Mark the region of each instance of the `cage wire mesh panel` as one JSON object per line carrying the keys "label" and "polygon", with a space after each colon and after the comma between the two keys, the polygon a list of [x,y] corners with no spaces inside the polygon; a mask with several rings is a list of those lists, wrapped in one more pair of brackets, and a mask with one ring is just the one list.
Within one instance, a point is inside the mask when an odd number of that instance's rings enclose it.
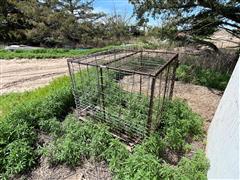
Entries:
{"label": "cage wire mesh panel", "polygon": [[141,139],[147,135],[150,131],[154,131],[160,125],[161,113],[164,108],[164,104],[172,97],[176,70],[178,63],[178,54],[170,53],[165,53],[154,51],[149,51],[125,49],[115,49],[113,50],[93,54],[76,59],[69,59],[68,64],[77,111],[80,118],[86,120],[91,119],[108,124],[112,132],[119,137],[127,141],[136,141]]}

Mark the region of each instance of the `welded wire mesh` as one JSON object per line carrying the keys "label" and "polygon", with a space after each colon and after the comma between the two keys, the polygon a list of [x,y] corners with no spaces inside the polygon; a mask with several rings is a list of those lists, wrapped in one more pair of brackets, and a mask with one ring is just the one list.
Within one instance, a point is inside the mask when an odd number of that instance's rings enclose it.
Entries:
{"label": "welded wire mesh", "polygon": [[173,53],[163,53],[155,51],[150,51],[123,49],[115,49],[109,51],[93,54],[77,59],[69,59],[68,63],[76,106],[79,117],[85,120],[89,118],[108,124],[114,134],[123,139],[136,141],[146,136],[150,131],[154,131],[159,126],[161,118],[161,113],[164,109],[164,105],[172,96],[174,84],[176,68],[178,64],[178,55]]}

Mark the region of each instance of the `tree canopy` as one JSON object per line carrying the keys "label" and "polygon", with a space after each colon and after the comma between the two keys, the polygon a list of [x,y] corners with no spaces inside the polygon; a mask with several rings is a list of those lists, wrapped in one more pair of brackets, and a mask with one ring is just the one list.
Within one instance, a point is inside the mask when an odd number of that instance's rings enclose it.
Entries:
{"label": "tree canopy", "polygon": [[112,40],[115,43],[127,38],[130,32],[129,29],[129,24],[120,16],[116,14],[112,16],[107,15],[102,12],[98,12],[94,11],[93,4],[94,0],[30,0],[26,1],[6,0],[2,0],[0,8],[0,41],[7,42],[11,42],[24,43],[34,45],[41,45],[53,47],[54,46],[66,46],[64,45],[74,46],[79,43],[83,46],[103,46],[105,42],[109,44]]}
{"label": "tree canopy", "polygon": [[188,38],[192,40],[201,41],[208,36],[213,34],[217,29],[222,28],[226,30],[239,38],[240,36],[240,0],[180,0],[182,1],[176,0],[129,0],[134,6],[134,10],[140,23],[143,22],[148,21],[149,16],[162,18],[162,20],[172,24],[172,26],[178,26],[178,32],[184,32]]}

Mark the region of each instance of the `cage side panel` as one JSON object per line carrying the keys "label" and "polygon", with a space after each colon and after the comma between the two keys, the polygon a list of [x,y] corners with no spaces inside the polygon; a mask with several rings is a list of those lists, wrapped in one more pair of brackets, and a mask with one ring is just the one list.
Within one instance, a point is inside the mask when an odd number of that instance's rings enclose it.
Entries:
{"label": "cage side panel", "polygon": [[162,111],[164,111],[165,106],[172,98],[175,80],[176,69],[178,64],[178,60],[176,56],[173,61],[166,66],[161,73],[157,75],[156,80],[157,78],[156,83],[155,100],[155,104],[153,108],[153,124],[154,128],[152,129],[158,129],[161,125],[161,117]]}

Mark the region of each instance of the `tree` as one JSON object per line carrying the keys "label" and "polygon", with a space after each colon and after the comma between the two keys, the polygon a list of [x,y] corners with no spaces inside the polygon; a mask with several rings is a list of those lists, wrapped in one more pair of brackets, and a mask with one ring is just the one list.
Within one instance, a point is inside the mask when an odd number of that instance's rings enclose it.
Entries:
{"label": "tree", "polygon": [[106,14],[100,13],[94,13],[93,10],[93,2],[96,0],[89,0],[85,1],[81,0],[59,0],[59,4],[63,9],[63,10],[67,11],[76,17],[77,19],[82,20],[90,20],[90,21],[98,19],[105,15]]}
{"label": "tree", "polygon": [[222,28],[233,34],[235,36],[240,37],[240,4],[239,0],[180,0],[145,0],[141,1],[137,0],[129,0],[134,6],[134,10],[137,15],[138,19],[143,22],[147,20],[149,15],[154,17],[159,16],[164,20],[170,22],[169,19],[171,19],[171,24],[178,27],[178,32],[183,32],[187,35],[184,38],[184,40],[194,41],[199,43],[203,43],[210,46],[216,50],[218,49],[212,44],[203,40],[205,38],[211,35],[220,28]]}
{"label": "tree", "polygon": [[14,41],[16,40],[25,38],[24,30],[31,27],[23,13],[19,7],[17,2],[13,0],[2,0],[0,3],[0,40],[3,41]]}

